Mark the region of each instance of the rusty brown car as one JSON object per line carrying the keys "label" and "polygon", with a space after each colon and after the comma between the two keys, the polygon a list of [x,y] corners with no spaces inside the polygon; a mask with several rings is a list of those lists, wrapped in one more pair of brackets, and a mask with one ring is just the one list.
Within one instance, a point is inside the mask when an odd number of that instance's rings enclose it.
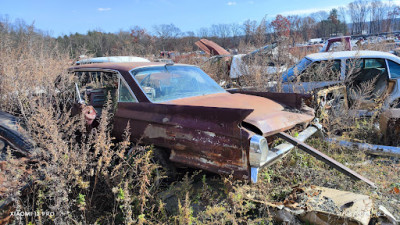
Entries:
{"label": "rusty brown car", "polygon": [[[80,103],[93,106],[98,117],[101,113],[107,94],[114,100],[114,118],[113,135],[120,140],[129,122],[131,137],[131,141],[143,144],[150,144],[168,151],[168,158],[171,163],[197,168],[220,174],[232,174],[235,178],[250,180],[256,183],[259,169],[272,163],[286,154],[296,145],[304,145],[301,143],[319,130],[313,122],[314,117],[313,112],[302,104],[308,96],[294,93],[288,93],[245,92],[238,91],[231,93],[222,88],[202,70],[195,66],[179,64],[170,64],[151,62],[138,62],[134,63],[108,63],[90,64],[71,67],[69,71],[79,78],[76,84],[77,98]],[[286,142],[276,146],[271,145],[274,138],[279,136],[285,140],[292,138],[284,133],[295,127],[303,129],[291,143]]]}

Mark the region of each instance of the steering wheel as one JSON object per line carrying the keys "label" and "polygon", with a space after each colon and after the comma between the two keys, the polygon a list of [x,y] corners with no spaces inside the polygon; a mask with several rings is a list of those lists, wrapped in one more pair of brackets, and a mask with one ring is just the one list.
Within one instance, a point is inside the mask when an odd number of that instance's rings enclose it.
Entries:
{"label": "steering wheel", "polygon": [[150,78],[150,77],[152,73],[150,73],[147,75],[141,80],[140,85],[140,86],[144,86],[143,85],[146,79]]}

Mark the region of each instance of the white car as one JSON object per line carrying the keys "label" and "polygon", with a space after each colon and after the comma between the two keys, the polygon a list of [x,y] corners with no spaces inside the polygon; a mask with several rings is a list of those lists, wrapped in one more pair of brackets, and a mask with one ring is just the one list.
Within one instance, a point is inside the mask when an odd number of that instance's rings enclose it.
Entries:
{"label": "white car", "polygon": [[102,57],[88,58],[84,58],[80,60],[75,63],[77,65],[90,64],[95,63],[114,62],[150,62],[149,60],[141,57],[129,56],[110,56],[106,57]]}
{"label": "white car", "polygon": [[[392,54],[378,51],[341,51],[339,52],[328,52],[311,54],[299,61],[299,63],[292,67],[282,75],[283,87],[285,92],[312,92],[313,90],[336,84],[345,84],[347,99],[350,104],[355,100],[354,98],[365,97],[366,106],[376,105],[375,100],[380,97],[385,97],[384,109],[394,105],[400,98],[400,88],[399,84],[400,74],[400,58]],[[357,93],[367,81],[373,83],[373,87],[368,96],[360,96],[361,93]]]}

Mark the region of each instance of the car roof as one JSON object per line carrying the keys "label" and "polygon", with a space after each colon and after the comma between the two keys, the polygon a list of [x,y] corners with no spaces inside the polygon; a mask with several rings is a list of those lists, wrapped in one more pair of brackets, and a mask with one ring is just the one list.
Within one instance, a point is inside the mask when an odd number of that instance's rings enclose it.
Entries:
{"label": "car roof", "polygon": [[330,52],[316,53],[308,55],[305,57],[313,61],[328,60],[342,59],[349,58],[380,58],[389,59],[398,63],[400,63],[400,57],[398,57],[390,53],[378,51],[340,51],[336,52]]}
{"label": "car roof", "polygon": [[77,65],[84,64],[98,63],[109,62],[150,62],[149,60],[141,57],[131,56],[106,56],[108,57],[104,57],[86,58],[82,59],[76,62]]}
{"label": "car roof", "polygon": [[[103,69],[108,70],[129,71],[136,68],[144,67],[161,66],[165,66],[166,64],[167,63],[157,62],[130,62],[120,63],[111,62],[107,63],[97,63],[78,65],[69,68],[70,71],[85,70],[90,70]],[[183,65],[188,66],[190,65],[182,64],[173,64],[176,65]]]}

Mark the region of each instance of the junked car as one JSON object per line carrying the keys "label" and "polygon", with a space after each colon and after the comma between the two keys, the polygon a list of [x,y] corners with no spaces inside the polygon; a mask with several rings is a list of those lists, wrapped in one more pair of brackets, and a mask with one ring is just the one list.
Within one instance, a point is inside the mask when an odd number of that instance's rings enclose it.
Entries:
{"label": "junked car", "polygon": [[181,64],[166,64],[154,62],[143,63],[111,63],[89,64],[72,67],[68,70],[79,78],[76,84],[77,94],[77,100],[88,99],[85,104],[93,106],[99,116],[107,95],[111,96],[115,104],[114,113],[113,135],[118,139],[122,139],[124,131],[129,124],[131,136],[130,141],[153,145],[166,151],[168,160],[174,164],[198,168],[208,171],[221,174],[232,174],[235,178],[256,181],[259,169],[272,163],[290,151],[295,145],[285,143],[275,146],[271,145],[274,138],[279,134],[283,135],[285,139],[293,139],[284,133],[295,127],[304,130],[294,139],[299,146],[319,129],[311,124],[314,118],[313,112],[306,110],[310,109],[302,104],[310,95],[260,92],[233,93],[227,92],[198,67]]}
{"label": "junked car", "polygon": [[296,65],[283,74],[282,79],[284,83],[282,86],[283,92],[288,92],[315,93],[319,106],[337,104],[348,109],[356,105],[356,114],[362,116],[368,116],[374,113],[379,103],[381,106],[380,111],[390,111],[383,114],[384,118],[380,120],[380,126],[383,132],[386,136],[388,124],[394,124],[400,117],[399,107],[400,91],[399,81],[400,77],[400,58],[390,53],[375,51],[343,51],[339,52],[310,54],[304,58]]}
{"label": "junked car", "polygon": [[106,57],[97,57],[91,58],[83,57],[82,56],[80,60],[75,62],[76,65],[87,64],[97,63],[112,62],[150,62],[149,60],[141,57],[131,56],[108,56]]}
{"label": "junked car", "polygon": [[[36,161],[32,157],[34,146],[31,140],[24,130],[19,124],[18,118],[2,111],[0,111],[0,218],[10,218],[6,214],[7,211],[2,211],[10,206],[13,198],[8,196],[8,190],[15,188],[17,188],[20,193],[25,193],[29,186],[28,184],[30,180],[32,171],[31,164]],[[8,172],[16,170],[22,172],[20,178],[11,177],[6,175]],[[9,160],[12,156],[14,162],[9,166]],[[3,223],[7,223],[8,219],[4,219]]]}
{"label": "junked car", "polygon": [[[347,99],[350,103],[360,97],[356,91],[360,91],[360,87],[367,82],[372,82],[374,87],[371,91],[370,96],[365,99],[365,106],[371,106],[376,98],[386,95],[384,107],[387,108],[397,102],[400,97],[400,86],[397,84],[400,77],[400,58],[390,53],[375,51],[341,51],[343,52],[321,53],[311,54],[302,59],[298,64],[292,67],[282,75],[282,81],[285,83],[284,88],[285,92],[295,91],[300,92],[309,92],[315,89],[334,84],[346,84],[345,91],[347,91]],[[290,83],[296,81],[296,84]]]}
{"label": "junked car", "polygon": [[[232,79],[236,80],[243,76],[251,74],[253,70],[262,71],[263,74],[273,74],[279,72],[283,72],[288,68],[282,63],[279,65],[274,65],[277,63],[276,56],[278,53],[278,48],[276,43],[271,44],[255,50],[247,54],[232,54],[219,45],[212,41],[205,39],[201,39],[195,43],[198,47],[211,56],[211,62],[225,62],[218,65],[227,73],[223,75]],[[288,57],[291,57],[289,53]]]}

